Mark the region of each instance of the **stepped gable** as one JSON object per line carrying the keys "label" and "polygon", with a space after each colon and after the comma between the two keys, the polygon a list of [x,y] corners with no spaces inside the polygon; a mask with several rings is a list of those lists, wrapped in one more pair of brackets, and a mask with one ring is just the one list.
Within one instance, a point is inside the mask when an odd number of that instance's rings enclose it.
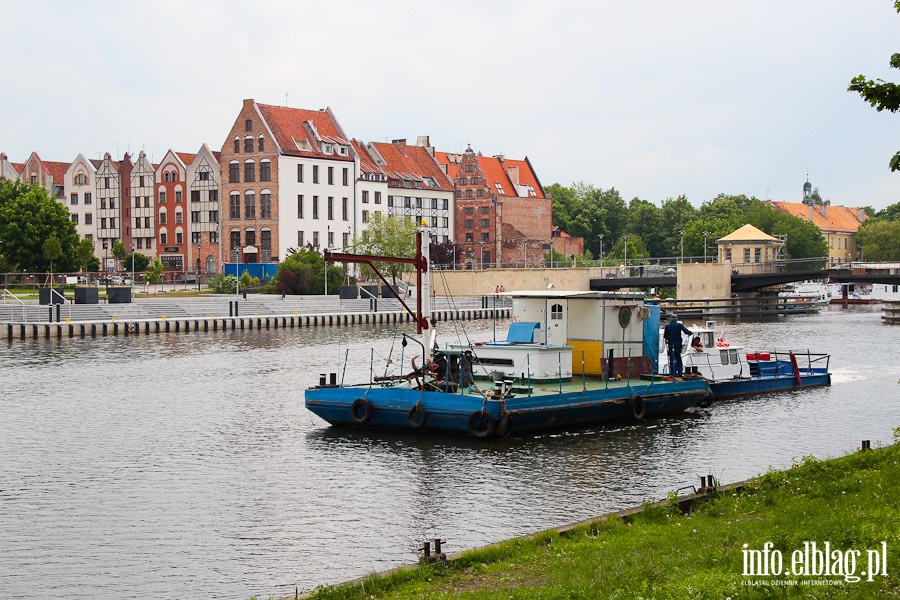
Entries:
{"label": "stepped gable", "polygon": [[[545,193],[527,157],[523,160],[509,159],[499,155],[490,157],[477,155],[478,166],[488,186],[493,192],[505,197],[519,197],[546,198]],[[448,176],[451,180],[456,181],[461,163],[462,155],[458,154],[436,151],[435,156],[436,161],[444,166]]]}
{"label": "stepped gable", "polygon": [[281,155],[326,158],[333,160],[353,161],[353,157],[349,152],[343,156],[336,152],[329,153],[325,152],[324,144],[329,143],[350,146],[350,144],[330,110],[326,109],[316,111],[312,110],[283,107],[256,103],[258,110],[279,146]]}

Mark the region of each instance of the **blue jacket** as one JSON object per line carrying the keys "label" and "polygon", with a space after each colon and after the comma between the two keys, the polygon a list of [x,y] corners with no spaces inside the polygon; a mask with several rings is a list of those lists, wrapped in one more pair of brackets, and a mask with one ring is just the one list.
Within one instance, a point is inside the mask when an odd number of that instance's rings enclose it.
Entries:
{"label": "blue jacket", "polygon": [[683,324],[677,321],[670,321],[665,327],[663,336],[668,346],[673,349],[680,350],[682,346],[682,341],[681,332],[692,336],[692,332],[686,328]]}

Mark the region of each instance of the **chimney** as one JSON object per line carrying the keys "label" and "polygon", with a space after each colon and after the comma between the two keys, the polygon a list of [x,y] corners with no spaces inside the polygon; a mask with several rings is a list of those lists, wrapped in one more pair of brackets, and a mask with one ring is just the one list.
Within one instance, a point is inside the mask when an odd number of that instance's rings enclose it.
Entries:
{"label": "chimney", "polygon": [[820,206],[820,212],[823,218],[827,218],[827,204],[823,203]]}
{"label": "chimney", "polygon": [[392,143],[399,146],[404,147],[406,146],[406,140],[405,138],[403,139],[398,139],[392,140]]}
{"label": "chimney", "polygon": [[519,166],[508,166],[507,169],[508,175],[510,179],[514,186],[519,186]]}

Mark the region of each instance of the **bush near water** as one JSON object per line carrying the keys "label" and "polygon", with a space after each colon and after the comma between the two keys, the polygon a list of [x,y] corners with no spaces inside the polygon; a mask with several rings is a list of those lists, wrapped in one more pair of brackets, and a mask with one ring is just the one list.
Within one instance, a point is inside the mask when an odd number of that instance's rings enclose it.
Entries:
{"label": "bush near water", "polygon": [[[346,584],[317,588],[309,596],[317,600],[346,599],[526,599],[577,598],[740,599],[782,597],[823,598],[900,598],[900,577],[896,555],[900,550],[900,454],[900,429],[895,430],[895,445],[824,461],[806,456],[786,471],[772,471],[748,481],[741,492],[724,494],[695,504],[690,514],[681,513],[674,492],[666,502],[645,505],[642,511],[626,519],[611,516],[561,534],[551,530],[530,538],[520,538],[465,553],[449,564],[434,564],[377,575]],[[832,550],[861,552],[854,569],[857,576],[867,569],[867,550],[887,549],[887,575],[848,583],[843,576],[745,576],[745,546],[760,551],[767,541],[784,557],[784,569],[790,569],[792,553],[812,541],[821,549],[827,540]]]}

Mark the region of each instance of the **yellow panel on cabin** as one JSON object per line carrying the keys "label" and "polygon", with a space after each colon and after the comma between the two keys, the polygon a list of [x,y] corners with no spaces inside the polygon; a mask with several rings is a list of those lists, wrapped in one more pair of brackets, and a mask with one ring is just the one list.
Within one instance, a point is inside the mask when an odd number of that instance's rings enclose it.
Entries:
{"label": "yellow panel on cabin", "polygon": [[572,353],[572,366],[573,374],[578,375],[582,375],[582,352],[584,363],[584,375],[602,375],[601,360],[603,357],[603,344],[601,341],[587,340],[570,340],[566,343],[573,348]]}

